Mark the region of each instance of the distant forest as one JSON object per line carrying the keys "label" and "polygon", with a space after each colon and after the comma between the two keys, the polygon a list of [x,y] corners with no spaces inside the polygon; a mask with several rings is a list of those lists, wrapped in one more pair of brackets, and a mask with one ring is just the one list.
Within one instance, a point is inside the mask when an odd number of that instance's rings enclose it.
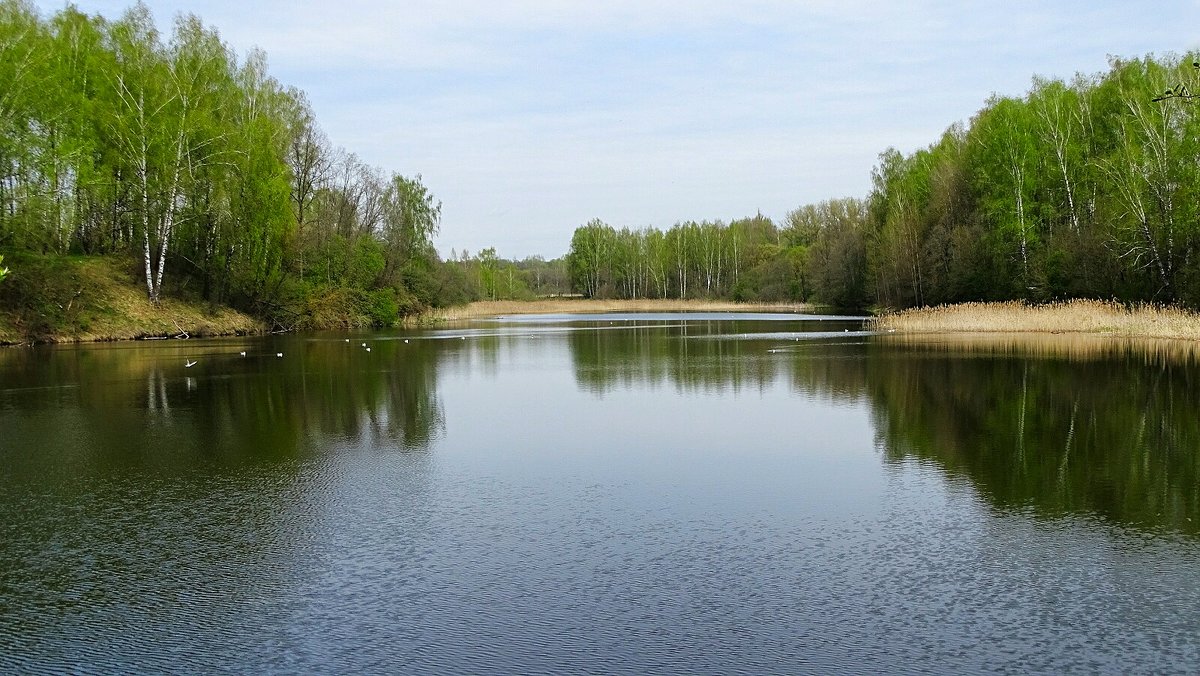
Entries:
{"label": "distant forest", "polygon": [[0,286],[0,307],[43,304],[58,261],[80,255],[112,257],[155,301],[164,294],[244,309],[282,329],[387,325],[424,309],[481,299],[526,298],[557,294],[631,298],[720,298],[753,301],[812,301],[847,307],[906,307],[968,300],[1100,298],[1200,305],[1200,107],[1189,98],[1200,77],[1190,58],[1113,59],[1108,72],[1069,81],[1037,79],[1024,98],[995,97],[967,124],[954,124],[931,146],[907,155],[891,148],[880,154],[870,195],[799,207],[778,223],[760,214],[730,221],[679,222],[667,229],[615,227],[597,219],[576,228],[564,259],[503,260],[492,247],[440,259],[432,243],[441,219],[441,204],[419,175],[405,176],[368,165],[324,136],[304,93],[270,77],[263,52],[237,55],[195,16],[179,16],[169,36],[161,36],[147,7],[140,2],[114,21],[69,8],[43,18],[27,0],[0,0],[0,254],[9,273]]}
{"label": "distant forest", "polygon": [[597,220],[576,229],[568,258],[572,285],[586,295],[629,297],[725,297],[749,300],[810,300],[846,307],[906,307],[979,300],[1050,300],[1084,297],[1200,306],[1200,102],[1194,103],[1190,92],[1200,92],[1200,68],[1187,58],[1111,59],[1109,72],[1066,81],[1037,78],[1024,98],[994,97],[966,124],[953,124],[933,145],[909,154],[888,148],[873,171],[873,189],[865,199],[838,199],[796,209],[778,226],[762,216],[729,222],[677,223],[668,230],[615,228]]}

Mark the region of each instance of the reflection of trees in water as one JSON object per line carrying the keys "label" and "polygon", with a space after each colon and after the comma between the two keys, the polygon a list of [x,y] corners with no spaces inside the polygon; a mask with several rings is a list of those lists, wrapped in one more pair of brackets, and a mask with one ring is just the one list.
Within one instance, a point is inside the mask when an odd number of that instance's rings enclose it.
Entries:
{"label": "reflection of trees in water", "polygon": [[[587,390],[598,394],[634,386],[673,386],[677,391],[736,392],[745,389],[761,390],[786,377],[791,377],[798,384],[807,378],[836,377],[829,372],[841,372],[847,366],[823,359],[832,346],[816,346],[806,343],[786,343],[792,357],[768,352],[783,343],[779,339],[721,338],[713,335],[747,330],[732,327],[728,322],[690,322],[681,326],[664,327],[638,326],[616,329],[577,330],[568,334],[576,381]],[[820,391],[838,395],[846,393],[844,388],[836,386]],[[822,361],[813,361],[815,355]]]}
{"label": "reflection of trees in water", "polygon": [[[757,338],[743,326],[713,321],[666,328],[650,326],[605,330],[578,330],[568,334],[576,380],[585,389],[600,394],[620,388],[671,385],[678,391],[737,391],[745,389],[761,390],[778,382],[788,382],[795,391],[845,402],[856,402],[865,397],[867,370],[862,341],[776,337]],[[777,329],[769,324],[758,329]]]}
{"label": "reflection of trees in water", "polygon": [[[369,360],[358,346],[339,341],[288,340],[284,359],[274,358],[275,347],[260,348],[248,357],[239,357],[240,343],[219,343],[33,350],[6,354],[0,365],[7,392],[0,396],[0,419],[10,431],[6,436],[11,461],[34,469],[58,462],[86,465],[161,466],[292,457],[308,448],[313,438],[329,438],[409,449],[424,449],[445,428],[436,382],[437,341],[373,341]],[[186,353],[203,355],[194,369],[183,370]]]}
{"label": "reflection of trees in water", "polygon": [[1077,336],[992,340],[937,338],[918,346],[880,337],[866,346],[825,341],[720,340],[685,336],[683,328],[577,331],[569,335],[576,377],[581,386],[601,394],[619,388],[672,385],[681,391],[763,388],[784,378],[796,392],[846,402],[868,401],[886,458],[894,462],[913,457],[934,461],[950,473],[967,476],[992,503],[1002,508],[1030,508],[1046,514],[1097,514],[1119,523],[1200,532],[1200,375],[1193,352],[1158,343],[1143,345],[1107,339],[1082,339]]}
{"label": "reflection of trees in water", "polygon": [[349,349],[335,342],[319,342],[306,344],[299,373],[286,371],[289,382],[283,386],[299,388],[302,394],[297,402],[302,419],[298,421],[313,434],[333,435],[356,441],[367,439],[380,443],[391,442],[403,449],[424,449],[443,431],[445,423],[436,389],[437,355],[440,343],[436,341],[417,341],[409,345],[396,340],[371,341],[372,351],[369,357],[355,346]]}
{"label": "reflection of trees in water", "polygon": [[967,476],[994,504],[1006,508],[1031,508],[1048,514],[1077,513],[1098,514],[1117,522],[1143,526],[1159,525],[1194,532],[1200,529],[1200,423],[1196,415],[1200,401],[1200,383],[1195,366],[1166,359],[1149,360],[1136,350],[1095,360],[1070,361],[1040,357],[1018,358],[977,353],[880,346],[873,350],[868,388],[879,437],[889,459],[898,460],[910,456],[933,460],[950,472]]}
{"label": "reflection of trees in water", "polygon": [[[567,334],[579,386],[600,394],[620,388],[674,387],[679,392],[756,390],[783,383],[800,393],[854,404],[867,398],[886,459],[922,458],[970,479],[991,502],[1003,508],[1031,508],[1048,514],[1095,513],[1123,523],[1200,531],[1200,374],[1194,358],[1159,348],[1146,350],[1123,343],[1053,339],[1025,344],[1006,342],[970,346],[941,339],[921,345],[879,339],[868,343],[706,338],[714,328],[694,324],[688,327],[582,330]],[[373,448],[425,449],[446,427],[436,388],[437,367],[483,369],[497,357],[498,344],[525,338],[477,338],[466,351],[454,340],[374,341],[369,359],[358,346],[338,341],[288,341],[283,361],[267,356],[239,358],[239,344],[209,343],[198,367],[183,371],[185,351],[197,351],[197,343],[0,353],[0,427],[4,428],[0,456],[9,474],[40,475],[64,466],[74,473],[113,467],[187,467],[292,458],[318,443],[339,442]]]}
{"label": "reflection of trees in water", "polygon": [[[437,531],[420,522],[428,517],[427,454],[413,453],[393,464],[386,491],[361,491],[361,478],[376,467],[356,452],[310,464],[302,457],[311,448],[424,449],[445,426],[435,384],[438,343],[373,340],[369,359],[357,345],[287,339],[284,347],[259,348],[243,359],[239,343],[185,343],[13,351],[0,355],[0,520],[9,525],[0,554],[0,598],[15,600],[0,612],[0,623],[8,628],[10,655],[78,655],[78,636],[62,628],[74,627],[101,645],[147,639],[162,643],[166,655],[202,648],[225,654],[228,637],[255,631],[258,623],[284,623],[272,601],[286,590],[317,584],[326,570],[320,563],[348,537],[378,537],[401,543]],[[382,514],[383,505],[414,505],[396,512],[417,526],[345,532],[345,504]],[[130,671],[122,652],[86,654],[102,671]],[[184,635],[156,629],[165,620],[196,629]],[[185,350],[200,358],[196,367],[184,371]],[[145,610],[170,606],[168,615]],[[152,662],[141,662],[142,669],[159,670]]]}

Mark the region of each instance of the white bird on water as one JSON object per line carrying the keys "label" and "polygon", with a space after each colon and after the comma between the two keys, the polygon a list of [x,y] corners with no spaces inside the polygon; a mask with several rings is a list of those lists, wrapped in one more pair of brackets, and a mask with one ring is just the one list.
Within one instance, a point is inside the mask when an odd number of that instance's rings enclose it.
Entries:
{"label": "white bird on water", "polygon": [[199,362],[186,359],[185,360],[185,368],[190,368],[196,365]]}
{"label": "white bird on water", "polygon": [[240,356],[245,357],[247,353],[245,352],[247,351],[241,351],[240,354]]}
{"label": "white bird on water", "polygon": [[369,347],[367,347],[366,350],[366,352],[371,352],[371,348]]}
{"label": "white bird on water", "polygon": [[280,352],[275,355],[279,358],[280,358],[284,356],[282,352]]}

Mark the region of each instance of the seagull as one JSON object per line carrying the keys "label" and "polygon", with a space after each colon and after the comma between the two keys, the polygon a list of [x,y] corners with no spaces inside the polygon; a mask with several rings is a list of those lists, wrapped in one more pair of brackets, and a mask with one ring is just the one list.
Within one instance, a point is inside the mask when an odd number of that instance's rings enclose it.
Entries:
{"label": "seagull", "polygon": [[198,363],[197,361],[185,360],[185,368],[190,368],[194,366]]}
{"label": "seagull", "polygon": [[343,339],[346,340],[344,341],[348,343],[350,342],[349,338]]}
{"label": "seagull", "polygon": [[280,358],[284,356],[282,352],[280,352],[275,355],[279,358]]}
{"label": "seagull", "polygon": [[367,347],[366,350],[366,352],[371,352],[371,348],[369,347]]}
{"label": "seagull", "polygon": [[408,344],[410,340],[406,339],[405,338],[404,343]]}
{"label": "seagull", "polygon": [[367,347],[367,344],[365,342],[360,345],[365,348]]}
{"label": "seagull", "polygon": [[240,354],[240,356],[244,357],[246,356],[246,352],[245,351],[241,351]]}

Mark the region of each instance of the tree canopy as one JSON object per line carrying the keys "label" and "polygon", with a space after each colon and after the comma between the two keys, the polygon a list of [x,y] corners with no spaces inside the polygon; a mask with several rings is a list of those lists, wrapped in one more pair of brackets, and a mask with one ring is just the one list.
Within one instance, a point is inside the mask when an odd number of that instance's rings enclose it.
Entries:
{"label": "tree canopy", "polygon": [[1200,306],[1200,106],[1164,104],[1168,98],[1190,99],[1200,77],[1194,54],[1184,58],[1111,59],[1108,72],[1069,80],[1037,78],[1023,97],[993,96],[967,124],[954,123],[932,144],[907,154],[891,147],[880,154],[866,200],[834,200],[795,209],[781,229],[763,218],[731,222],[678,223],[667,231],[618,229],[596,220],[576,230],[569,256],[574,288],[587,295],[816,300],[837,305],[903,307],[978,300],[1048,300],[1089,297]]}
{"label": "tree canopy", "polygon": [[154,302],[168,289],[195,293],[212,302],[239,305],[286,327],[326,324],[330,309],[346,323],[391,323],[401,314],[439,302],[432,238],[440,221],[441,205],[418,176],[404,176],[366,165],[353,154],[332,145],[321,131],[303,92],[283,86],[269,74],[265,53],[237,54],[194,15],[177,16],[170,35],[161,35],[146,4],[136,4],[115,21],[83,14],[71,6],[44,20],[27,0],[0,0],[0,248],[18,254],[109,254],[137,260],[138,276]]}
{"label": "tree canopy", "polygon": [[443,207],[421,178],[376,168],[327,139],[304,93],[274,80],[262,52],[236,53],[194,15],[177,16],[168,35],[161,35],[147,6],[139,2],[114,21],[68,8],[43,18],[28,0],[0,0],[0,248],[19,271],[24,256],[96,254],[118,257],[154,302],[168,292],[249,310],[282,328],[387,324],[422,308],[482,298],[521,298],[574,291],[587,296],[812,301],[852,307],[907,307],[959,301],[1096,297],[1200,306],[1200,112],[1191,102],[1200,77],[1197,56],[1110,60],[1108,72],[1068,80],[1036,78],[1026,95],[992,97],[969,122],[952,124],[934,143],[910,153],[888,148],[879,155],[869,195],[800,206],[778,223],[760,214],[732,220],[681,221],[667,228],[615,226],[596,218],[576,228],[564,260],[502,260],[490,247],[440,260],[433,246]]}

